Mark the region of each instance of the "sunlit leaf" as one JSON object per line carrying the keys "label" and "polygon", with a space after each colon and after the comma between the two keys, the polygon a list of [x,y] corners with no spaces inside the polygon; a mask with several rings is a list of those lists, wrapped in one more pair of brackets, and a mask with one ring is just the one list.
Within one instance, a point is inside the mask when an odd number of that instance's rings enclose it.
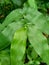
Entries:
{"label": "sunlit leaf", "polygon": [[13,41],[11,45],[11,64],[14,65],[12,64],[17,65],[22,65],[23,64],[22,60],[25,53],[26,47],[26,38],[27,40],[26,29],[24,28],[17,30],[14,35]]}

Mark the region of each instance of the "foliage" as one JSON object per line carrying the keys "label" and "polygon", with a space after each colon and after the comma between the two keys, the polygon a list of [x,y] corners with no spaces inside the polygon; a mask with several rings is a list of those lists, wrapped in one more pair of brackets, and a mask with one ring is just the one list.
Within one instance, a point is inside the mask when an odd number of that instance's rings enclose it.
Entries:
{"label": "foliage", "polygon": [[49,65],[49,11],[48,13],[49,9],[49,4],[48,0],[47,1],[45,0],[26,0],[28,1],[22,0],[1,0],[0,3],[0,65],[5,65],[3,64],[8,65]]}

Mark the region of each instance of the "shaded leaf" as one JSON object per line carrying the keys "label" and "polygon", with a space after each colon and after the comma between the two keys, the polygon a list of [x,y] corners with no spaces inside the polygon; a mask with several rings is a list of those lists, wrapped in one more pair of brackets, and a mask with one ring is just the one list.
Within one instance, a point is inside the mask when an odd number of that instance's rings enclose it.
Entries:
{"label": "shaded leaf", "polygon": [[9,41],[1,32],[0,34],[0,50],[8,46],[10,42]]}
{"label": "shaded leaf", "polygon": [[19,6],[23,5],[22,4],[22,0],[12,0],[13,3]]}
{"label": "shaded leaf", "polygon": [[1,65],[10,65],[10,58],[8,50],[2,50],[4,51],[0,51],[0,55]]}

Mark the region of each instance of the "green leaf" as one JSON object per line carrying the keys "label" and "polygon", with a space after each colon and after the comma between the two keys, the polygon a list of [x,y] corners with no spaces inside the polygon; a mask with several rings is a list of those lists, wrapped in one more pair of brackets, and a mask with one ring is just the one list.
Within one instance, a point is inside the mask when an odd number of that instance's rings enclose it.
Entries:
{"label": "green leaf", "polygon": [[0,51],[0,61],[1,59],[0,63],[1,61],[1,65],[10,65],[10,58],[8,50],[2,50],[4,51]]}
{"label": "green leaf", "polygon": [[10,44],[9,40],[1,33],[0,34],[0,50],[6,47]]}
{"label": "green leaf", "polygon": [[19,6],[23,5],[22,4],[22,1],[20,0],[12,0],[13,3]]}
{"label": "green leaf", "polygon": [[6,4],[9,4],[10,2],[10,0],[4,0]]}
{"label": "green leaf", "polygon": [[28,0],[28,2],[31,8],[32,7],[35,9],[37,9],[36,1],[34,0]]}
{"label": "green leaf", "polygon": [[0,4],[4,4],[4,1],[2,0],[0,2]]}
{"label": "green leaf", "polygon": [[20,28],[20,29],[16,31],[14,35],[12,44],[11,45],[11,64],[14,65],[23,65],[23,64],[22,60],[24,56],[26,48],[26,38],[27,40],[26,29],[24,28]]}
{"label": "green leaf", "polygon": [[43,61],[47,63],[47,65],[49,65],[49,48],[47,40],[45,36],[43,36],[43,35],[36,26],[28,26],[28,30],[29,28],[28,33],[28,37],[31,44],[40,57],[44,60]]}
{"label": "green leaf", "polygon": [[48,41],[48,45],[49,43],[49,36],[48,39],[47,38]]}
{"label": "green leaf", "polygon": [[34,60],[38,57],[38,55],[32,46],[30,45],[27,50],[27,55],[29,60],[35,59]]}
{"label": "green leaf", "polygon": [[43,32],[49,35],[49,21],[45,22],[45,23],[43,27]]}
{"label": "green leaf", "polygon": [[2,32],[2,33],[6,38],[7,36],[7,39],[11,42],[14,34],[17,29],[21,28],[23,23],[19,22],[14,22],[10,24],[6,27],[8,28],[5,28]]}
{"label": "green leaf", "polygon": [[0,34],[0,50],[3,49],[8,46],[11,42],[14,34],[17,29],[21,28],[23,23],[19,22],[14,22],[10,24],[7,26],[8,27],[4,29]]}
{"label": "green leaf", "polygon": [[46,22],[47,22],[46,17],[41,13],[31,8],[28,8],[26,16],[23,17],[27,20],[28,20],[28,22],[34,25],[37,25],[35,26],[43,32],[44,28],[42,27],[44,27]]}
{"label": "green leaf", "polygon": [[17,22],[18,21],[22,18],[23,18],[23,13],[21,9],[17,9],[17,10],[12,11],[5,19],[3,23],[2,24],[2,28],[1,26],[0,31],[4,30],[5,27],[7,27],[7,25],[13,22]]}

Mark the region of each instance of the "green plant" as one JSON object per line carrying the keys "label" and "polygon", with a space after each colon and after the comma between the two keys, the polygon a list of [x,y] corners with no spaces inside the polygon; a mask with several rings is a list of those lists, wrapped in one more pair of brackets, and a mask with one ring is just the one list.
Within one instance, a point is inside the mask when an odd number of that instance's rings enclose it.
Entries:
{"label": "green plant", "polygon": [[[5,19],[1,25],[0,23],[0,52],[1,50],[0,55],[0,61],[1,59],[0,64],[3,65],[2,63],[5,62],[6,65],[35,65],[39,65],[43,63],[45,65],[45,64],[49,65],[49,19],[48,15],[45,15],[46,13],[43,14],[43,12],[38,11],[38,7],[40,6],[37,6],[37,2],[40,2],[38,1],[33,0],[29,0],[25,3],[24,4],[24,5],[22,9],[20,8],[12,11]],[[6,64],[6,60],[2,62],[1,63],[2,59],[3,58],[5,58],[5,55],[8,60],[7,61],[8,63]],[[3,57],[1,56],[3,55]]]}

